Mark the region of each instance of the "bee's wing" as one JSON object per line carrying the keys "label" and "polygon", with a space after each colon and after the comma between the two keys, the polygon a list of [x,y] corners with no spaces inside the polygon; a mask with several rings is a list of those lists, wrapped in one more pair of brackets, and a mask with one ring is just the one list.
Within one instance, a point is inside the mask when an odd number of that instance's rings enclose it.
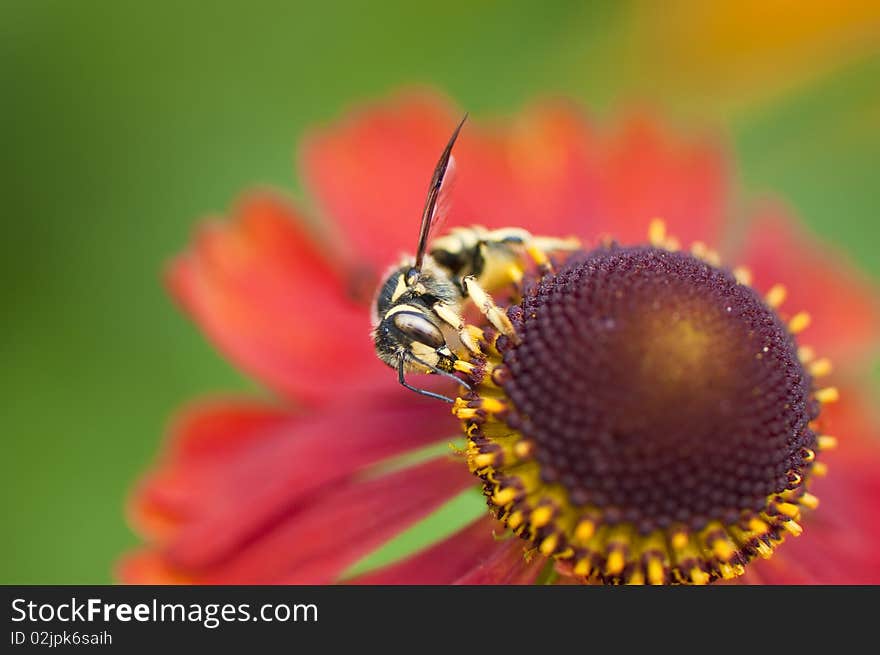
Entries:
{"label": "bee's wing", "polygon": [[415,268],[420,270],[427,245],[429,236],[445,219],[448,213],[450,203],[449,194],[455,174],[455,161],[451,154],[451,150],[468,115],[465,114],[450,138],[435,168],[430,184],[421,220],[420,230],[415,262]]}
{"label": "bee's wing", "polygon": [[447,219],[451,205],[451,191],[455,184],[456,180],[456,158],[451,154],[438,192],[435,204],[430,220],[428,231],[428,236],[435,234],[439,228]]}

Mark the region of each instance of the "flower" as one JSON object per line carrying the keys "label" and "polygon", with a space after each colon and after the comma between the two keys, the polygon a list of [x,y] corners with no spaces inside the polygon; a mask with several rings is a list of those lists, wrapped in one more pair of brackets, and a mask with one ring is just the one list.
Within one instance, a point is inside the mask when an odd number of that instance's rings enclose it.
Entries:
{"label": "flower", "polygon": [[[797,406],[798,440],[781,467],[788,490],[776,487],[779,470],[758,494],[766,525],[734,543],[737,517],[697,521],[690,547],[704,576],[669,561],[651,565],[651,538],[640,535],[632,520],[647,519],[645,532],[674,543],[677,533],[644,505],[614,519],[605,509],[598,519],[630,535],[593,552],[593,573],[566,546],[577,542],[577,525],[558,522],[565,509],[595,507],[596,496],[579,498],[570,482],[578,469],[551,471],[545,459],[533,482],[553,489],[536,506],[520,506],[500,479],[519,481],[496,455],[503,450],[504,430],[520,439],[519,457],[532,447],[520,415],[515,422],[497,407],[525,403],[554,427],[556,396],[534,380],[558,361],[536,352],[518,375],[518,392],[488,400],[487,367],[500,368],[510,344],[496,343],[497,333],[485,329],[483,351],[471,357],[475,392],[450,406],[409,393],[377,358],[369,335],[369,306],[382,272],[413,248],[427,179],[458,113],[447,100],[416,91],[364,109],[310,135],[301,151],[305,182],[316,200],[310,212],[272,191],[251,192],[228,219],[202,225],[191,248],[172,263],[167,277],[173,295],[222,352],[275,393],[274,400],[238,398],[198,403],[182,411],[157,462],[133,494],[129,516],[146,544],[119,562],[119,579],[133,583],[336,583],[347,568],[463,490],[482,483],[493,513],[408,557],[349,581],[367,583],[509,583],[640,580],[626,571],[636,562],[652,582],[695,581],[731,576],[750,583],[880,583],[880,507],[880,440],[864,389],[864,356],[876,345],[880,318],[875,289],[827,246],[806,235],[780,204],[765,203],[753,210],[744,232],[729,217],[726,161],[713,141],[678,137],[646,113],[621,117],[608,129],[595,129],[571,104],[543,101],[501,126],[468,125],[454,150],[459,172],[449,224],[523,227],[541,235],[578,235],[595,250],[588,257],[634,257],[635,269],[678,262],[684,269],[673,305],[700,320],[718,308],[701,309],[703,286],[686,281],[708,275],[741,295],[740,314],[760,315],[774,348],[766,368],[744,369],[739,334],[708,330],[707,353],[731,358],[716,380],[760,382],[755,376],[795,370],[797,381],[769,398]],[[465,456],[438,455],[412,463],[401,454],[461,436],[462,422],[470,439]],[[696,344],[691,332],[661,353],[657,370],[669,378],[682,359],[681,343]],[[664,483],[686,513],[712,512],[678,491],[674,474]],[[664,395],[648,412],[654,422],[679,409]],[[715,265],[718,256],[704,244],[719,244],[725,260],[741,265],[734,276]],[[751,441],[733,439],[729,451],[748,465]],[[598,412],[623,412],[614,394],[606,396]],[[695,355],[681,375],[688,378],[708,360]],[[586,274],[583,259],[552,275]],[[624,358],[637,335],[607,353]],[[784,528],[797,532],[805,533],[778,546]],[[798,360],[791,333],[803,330]],[[667,233],[694,248],[686,255]],[[527,318],[514,310],[510,315],[520,327]],[[763,302],[751,288],[770,295]],[[661,552],[678,558],[672,546]]]}

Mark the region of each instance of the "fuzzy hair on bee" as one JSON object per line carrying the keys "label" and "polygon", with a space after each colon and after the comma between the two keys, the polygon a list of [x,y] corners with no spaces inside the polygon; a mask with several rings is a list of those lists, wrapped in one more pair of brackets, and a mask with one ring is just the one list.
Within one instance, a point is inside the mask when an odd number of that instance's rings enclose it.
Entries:
{"label": "fuzzy hair on bee", "polygon": [[496,305],[489,292],[519,283],[528,260],[540,268],[549,269],[548,252],[569,251],[580,248],[579,240],[532,236],[527,230],[515,227],[489,230],[481,226],[457,227],[428,244],[429,236],[445,216],[454,161],[451,155],[452,148],[466,119],[466,114],[452,134],[433,173],[422,217],[416,255],[408,256],[388,270],[375,298],[372,312],[374,345],[379,358],[397,371],[400,384],[421,395],[452,402],[451,398],[410,385],[406,380],[406,372],[429,373],[445,376],[466,387],[466,383],[454,373],[465,368],[455,351],[465,348],[473,352],[480,352],[462,317],[465,302],[472,302],[494,327],[516,342],[517,336],[505,312]]}

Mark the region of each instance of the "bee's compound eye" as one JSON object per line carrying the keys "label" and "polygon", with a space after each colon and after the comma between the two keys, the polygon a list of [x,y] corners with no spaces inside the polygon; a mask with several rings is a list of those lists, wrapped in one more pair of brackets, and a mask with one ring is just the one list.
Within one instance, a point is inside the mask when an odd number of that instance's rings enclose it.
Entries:
{"label": "bee's compound eye", "polygon": [[408,337],[413,340],[434,348],[439,348],[445,344],[445,339],[442,333],[435,325],[422,315],[414,312],[400,312],[393,315],[392,319],[395,327]]}

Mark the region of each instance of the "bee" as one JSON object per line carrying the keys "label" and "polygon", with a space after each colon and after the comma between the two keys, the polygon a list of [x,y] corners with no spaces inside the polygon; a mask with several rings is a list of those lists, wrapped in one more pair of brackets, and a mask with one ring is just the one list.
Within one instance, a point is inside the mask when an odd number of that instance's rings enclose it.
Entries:
{"label": "bee", "polygon": [[406,380],[406,372],[437,374],[453,379],[458,385],[469,386],[453,372],[467,369],[453,350],[460,347],[479,352],[475,337],[465,324],[461,313],[469,299],[495,328],[516,342],[517,336],[505,312],[497,306],[489,293],[520,282],[528,258],[543,270],[550,270],[549,253],[553,251],[570,251],[580,248],[580,242],[575,238],[561,239],[533,236],[523,228],[506,228],[489,230],[481,226],[459,227],[429,243],[429,237],[445,217],[448,207],[448,192],[454,169],[452,149],[467,118],[465,114],[447,143],[433,172],[423,210],[415,257],[407,256],[389,270],[375,297],[372,335],[377,355],[384,363],[397,370],[399,384],[418,394],[452,403],[449,397],[410,385]]}

